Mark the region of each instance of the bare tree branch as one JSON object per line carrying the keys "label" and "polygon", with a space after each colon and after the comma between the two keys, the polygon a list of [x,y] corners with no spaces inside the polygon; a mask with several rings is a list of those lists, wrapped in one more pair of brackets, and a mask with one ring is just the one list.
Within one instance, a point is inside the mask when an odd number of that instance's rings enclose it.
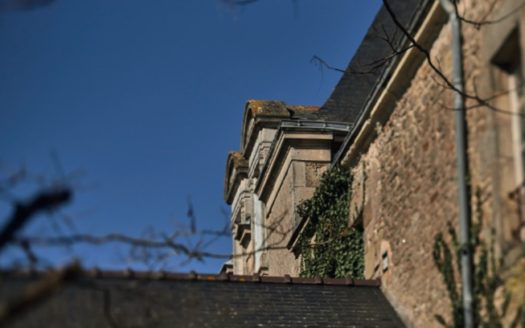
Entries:
{"label": "bare tree branch", "polygon": [[0,3],[0,11],[19,10],[30,10],[45,6],[52,4],[56,0],[5,0]]}
{"label": "bare tree branch", "polygon": [[[525,7],[525,1],[519,5],[514,8],[508,12],[497,18],[496,19],[488,20],[484,18],[480,20],[475,20],[467,18],[463,15],[460,15],[458,10],[457,3],[454,3],[458,17],[462,22],[472,25],[478,30],[484,25],[490,25],[499,23],[513,16],[516,12]],[[496,3],[495,1],[492,6],[491,10],[489,10],[487,15],[491,13]]]}
{"label": "bare tree branch", "polygon": [[454,85],[445,75],[441,69],[437,67],[432,58],[429,51],[416,41],[415,39],[401,23],[392,9],[387,0],[383,0],[384,6],[394,23],[402,32],[407,38],[413,46],[423,54],[428,65],[444,83],[448,89],[450,89],[460,94],[467,99],[474,100],[477,104],[474,108],[487,108],[495,112],[497,112],[512,115],[522,115],[522,114],[511,112],[497,107],[491,104],[490,101],[493,97],[486,99],[482,98],[476,94],[473,94],[459,90]]}
{"label": "bare tree branch", "polygon": [[16,203],[14,212],[0,232],[0,251],[16,236],[17,232],[23,228],[34,216],[40,212],[46,211],[50,211],[69,202],[72,197],[72,191],[68,188],[60,188],[56,189],[50,190],[40,192],[29,201],[26,203]]}
{"label": "bare tree branch", "polygon": [[318,56],[316,55],[315,55],[311,58],[310,62],[316,65],[322,69],[323,68],[325,68],[345,74],[346,70],[342,69],[332,66],[329,64],[324,60]]}
{"label": "bare tree branch", "polygon": [[256,2],[259,0],[223,0],[224,3],[232,5],[248,5]]}

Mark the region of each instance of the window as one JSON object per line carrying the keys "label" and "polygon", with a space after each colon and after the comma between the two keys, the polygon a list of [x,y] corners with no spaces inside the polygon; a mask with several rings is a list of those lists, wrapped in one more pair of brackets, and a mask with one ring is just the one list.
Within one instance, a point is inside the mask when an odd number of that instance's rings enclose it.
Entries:
{"label": "window", "polygon": [[507,93],[509,110],[513,113],[511,121],[515,174],[516,183],[519,185],[523,184],[525,177],[525,106],[523,68],[522,64],[518,30],[516,28],[506,39],[494,58],[493,61],[501,71],[496,76],[496,81],[499,90],[497,92]]}
{"label": "window", "polygon": [[[493,58],[494,68],[494,78],[495,96],[502,95],[507,96],[495,98],[498,108],[510,111],[512,115],[499,115],[498,122],[502,123],[498,143],[502,157],[499,166],[502,170],[501,179],[502,192],[507,194],[513,202],[512,206],[505,207],[502,212],[502,220],[499,224],[501,229],[498,234],[507,247],[513,243],[525,241],[525,98],[523,66],[519,29],[515,28],[504,40]],[[513,159],[508,161],[505,159]]]}

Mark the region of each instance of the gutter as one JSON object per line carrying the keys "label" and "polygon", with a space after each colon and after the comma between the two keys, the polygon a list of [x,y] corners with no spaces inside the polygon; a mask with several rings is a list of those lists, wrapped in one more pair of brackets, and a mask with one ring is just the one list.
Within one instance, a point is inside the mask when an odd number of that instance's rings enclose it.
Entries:
{"label": "gutter", "polygon": [[310,130],[335,131],[339,131],[346,132],[350,131],[352,125],[347,123],[338,122],[320,121],[298,120],[282,120],[280,127],[281,129],[292,128],[303,128],[303,130],[312,129]]}
{"label": "gutter", "polygon": [[467,125],[465,112],[464,81],[461,26],[456,10],[456,6],[449,0],[440,0],[441,5],[448,14],[451,26],[452,38],[452,42],[451,46],[453,62],[453,84],[455,88],[454,109],[455,114],[457,167],[458,177],[459,215],[461,258],[460,256],[463,297],[463,305],[465,328],[474,328],[472,280],[472,252],[470,244],[470,223],[471,217],[468,178],[467,133]]}
{"label": "gutter", "polygon": [[[452,27],[452,34],[453,70],[454,74],[453,83],[456,90],[454,102],[455,114],[457,167],[458,173],[459,214],[461,257],[461,267],[465,328],[474,328],[473,311],[472,272],[472,256],[469,242],[471,213],[470,212],[470,192],[468,184],[467,129],[465,114],[465,102],[463,94],[464,85],[462,59],[462,51],[461,28],[454,4],[449,0],[439,0],[442,7],[447,14]],[[349,151],[354,142],[359,141],[359,136],[363,129],[367,129],[367,121],[373,116],[374,104],[380,100],[381,93],[384,92],[383,86],[388,85],[391,75],[402,60],[402,56],[397,56],[383,71],[366,100],[358,119],[342,145],[334,157],[332,165],[340,164],[343,159],[343,155]],[[434,0],[423,0],[422,5],[416,13],[407,30],[413,33],[424,16],[426,10],[434,4]],[[399,44],[406,47],[408,39],[406,35]]]}

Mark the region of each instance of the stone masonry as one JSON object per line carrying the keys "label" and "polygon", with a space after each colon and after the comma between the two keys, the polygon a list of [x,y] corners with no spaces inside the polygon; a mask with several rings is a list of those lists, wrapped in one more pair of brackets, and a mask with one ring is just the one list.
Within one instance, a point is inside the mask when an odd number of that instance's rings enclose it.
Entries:
{"label": "stone masonry", "polygon": [[[353,199],[350,205],[351,213],[362,205],[365,246],[365,278],[381,277],[384,291],[407,325],[414,327],[440,327],[433,315],[438,314],[450,319],[450,305],[442,278],[433,262],[432,254],[434,237],[438,232],[446,232],[446,223],[450,221],[457,227],[458,205],[454,120],[452,108],[453,92],[430,66],[427,61],[419,59],[421,63],[415,71],[408,86],[403,88],[393,85],[388,96],[392,99],[377,109],[392,113],[383,120],[369,120],[370,138],[355,148],[353,154],[346,154],[345,163],[353,173]],[[469,146],[468,150],[473,217],[482,216],[485,241],[497,244],[496,251],[505,263],[501,271],[510,270],[523,251],[523,218],[517,217],[517,206],[510,196],[522,182],[515,177],[515,156],[512,152],[512,116],[483,106],[473,99],[469,99],[466,105],[472,107],[468,112]],[[501,35],[509,35],[510,31],[506,23],[481,26],[463,23],[464,61],[467,93],[489,98],[508,87],[495,84],[493,77],[499,69],[488,55],[496,53],[505,38],[487,41],[487,34],[500,30]],[[505,10],[520,5],[515,1],[461,1],[460,12],[466,12],[471,20],[482,20],[487,17],[500,17]],[[433,63],[439,63],[445,76],[451,79],[451,32],[448,23],[439,33],[429,49]],[[510,25],[523,31],[523,10],[509,18]],[[495,100],[495,107],[510,110],[508,94]],[[420,54],[415,53],[411,59],[415,61]],[[491,229],[497,232],[491,240]],[[438,11],[434,15],[445,15]]]}
{"label": "stone masonry", "polygon": [[[226,173],[225,198],[231,204],[234,242],[233,271],[238,274],[299,275],[301,261],[290,250],[290,235],[297,227],[296,206],[312,195],[321,173],[333,164],[340,164],[352,172],[352,198],[349,203],[349,225],[363,227],[365,250],[365,279],[381,278],[383,291],[408,327],[441,327],[435,319],[436,313],[450,321],[451,305],[441,276],[433,261],[433,240],[439,232],[447,236],[447,222],[458,228],[458,202],[454,112],[452,108],[454,92],[447,84],[452,77],[451,48],[451,27],[439,1],[391,0],[394,11],[421,48],[428,50],[429,57],[416,46],[395,56],[382,72],[372,72],[368,75],[352,74],[355,62],[361,63],[377,51],[385,57],[391,49],[383,44],[382,48],[372,41],[379,25],[386,24],[395,30],[391,16],[382,9],[333,94],[322,108],[287,105],[281,102],[249,101],[245,109],[241,150],[230,157]],[[466,90],[470,199],[473,220],[483,223],[482,239],[491,249],[499,264],[495,270],[504,280],[506,289],[512,293],[510,314],[525,302],[525,130],[525,99],[524,82],[525,8],[519,0],[461,0],[458,9],[462,17],[463,63]],[[499,290],[496,299],[501,305],[503,291]],[[414,13],[414,22],[406,13],[410,8]]]}

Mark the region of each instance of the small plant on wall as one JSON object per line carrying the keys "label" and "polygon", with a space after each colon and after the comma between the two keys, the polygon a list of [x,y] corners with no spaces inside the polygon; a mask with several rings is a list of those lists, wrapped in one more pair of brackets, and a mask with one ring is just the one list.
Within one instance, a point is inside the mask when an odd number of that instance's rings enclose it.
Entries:
{"label": "small plant on wall", "polygon": [[[505,291],[503,281],[497,273],[499,266],[494,256],[493,237],[490,245],[481,239],[482,225],[482,208],[480,198],[480,191],[478,190],[475,197],[476,222],[472,225],[469,247],[475,256],[474,273],[473,280],[474,284],[474,302],[473,306],[474,316],[474,327],[499,328],[504,327],[504,318],[508,315],[507,311],[511,300],[511,294]],[[447,222],[449,242],[446,241],[442,233],[438,233],[434,239],[433,260],[445,283],[451,305],[451,319],[449,323],[441,314],[435,314],[435,318],[444,328],[464,328],[463,305],[463,297],[461,285],[457,280],[461,271],[460,257],[461,249],[456,232],[452,224]],[[522,305],[510,321],[507,326],[513,328],[520,327],[525,327],[525,314]],[[504,292],[504,296],[500,308],[495,307],[495,294],[501,287]]]}
{"label": "small plant on wall", "polygon": [[364,255],[362,229],[348,227],[351,175],[347,170],[337,167],[332,167],[322,175],[320,183],[312,197],[298,206],[297,211],[300,217],[308,220],[298,240],[298,248],[301,255],[301,277],[312,277],[316,276],[341,278],[345,277],[362,278],[364,269]]}

